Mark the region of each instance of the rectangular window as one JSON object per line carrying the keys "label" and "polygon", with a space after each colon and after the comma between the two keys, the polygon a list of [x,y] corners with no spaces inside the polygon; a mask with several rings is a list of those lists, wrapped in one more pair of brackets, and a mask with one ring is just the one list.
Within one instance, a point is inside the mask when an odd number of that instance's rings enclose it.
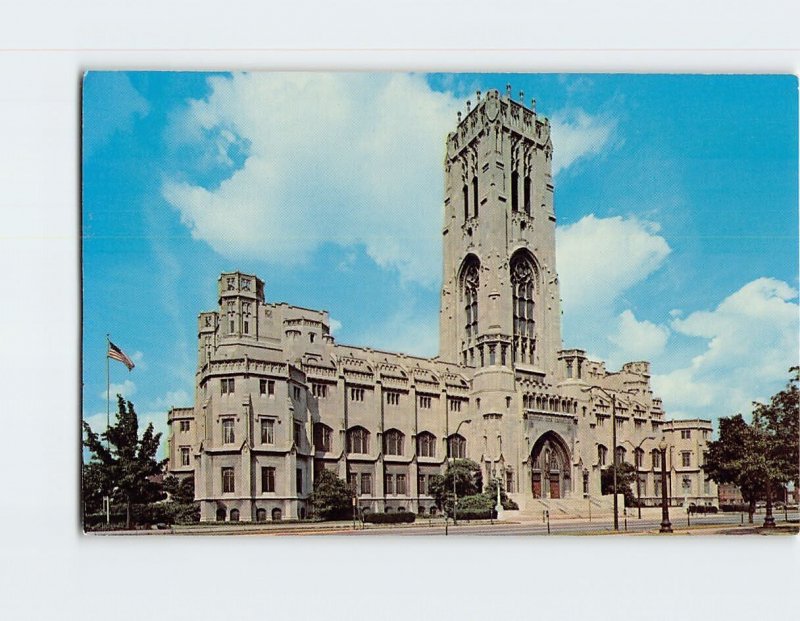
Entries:
{"label": "rectangular window", "polygon": [[506,472],[506,488],[505,488],[508,493],[513,493],[513,472]]}
{"label": "rectangular window", "polygon": [[223,441],[224,444],[230,444],[235,442],[234,423],[234,418],[226,418],[222,419]]}
{"label": "rectangular window", "polygon": [[267,380],[263,379],[260,379],[259,384],[259,392],[261,396],[266,395],[267,391]]}
{"label": "rectangular window", "polygon": [[691,430],[681,430],[681,439],[690,439],[691,437]]}
{"label": "rectangular window", "polygon": [[460,412],[461,410],[461,400],[457,399],[450,399],[449,401],[450,411],[455,412]]}
{"label": "rectangular window", "polygon": [[419,397],[419,407],[423,409],[430,409],[431,407],[431,397],[429,396],[424,396],[424,395]]}
{"label": "rectangular window", "polygon": [[303,470],[300,468],[296,468],[296,492],[298,495],[303,493]]}
{"label": "rectangular window", "polygon": [[234,378],[223,378],[219,381],[221,381],[221,394],[233,394],[235,385]]}
{"label": "rectangular window", "polygon": [[418,495],[427,495],[427,484],[426,486],[427,481],[426,476],[421,474],[422,475],[418,475]]}
{"label": "rectangular window", "polygon": [[617,429],[623,429],[624,425],[624,419],[618,418],[616,419]]}
{"label": "rectangular window", "polygon": [[275,492],[275,469],[271,466],[261,466],[261,492]]}
{"label": "rectangular window", "polygon": [[372,495],[372,478],[370,473],[361,473],[361,494],[366,495]]}
{"label": "rectangular window", "polygon": [[709,496],[711,492],[710,481],[709,479],[705,479],[704,482],[704,494]]}
{"label": "rectangular window", "polygon": [[183,432],[188,432],[190,429],[190,421],[180,421],[180,431]]}
{"label": "rectangular window", "polygon": [[683,451],[681,454],[682,464],[683,467],[690,467],[691,465],[691,452],[687,451]]}
{"label": "rectangular window", "polygon": [[312,393],[314,397],[321,398],[327,398],[327,390],[328,386],[326,384],[316,383],[312,383]]}
{"label": "rectangular window", "polygon": [[396,477],[396,494],[403,495],[407,494],[406,483],[406,474],[397,474]]}
{"label": "rectangular window", "polygon": [[399,405],[399,398],[400,396],[398,392],[394,391],[387,391],[386,396],[386,401],[388,405]]}
{"label": "rectangular window", "polygon": [[273,419],[264,418],[260,419],[261,433],[261,444],[274,444],[274,430],[275,420]]}
{"label": "rectangular window", "polygon": [[230,467],[224,467],[221,469],[222,477],[222,493],[235,493],[235,487],[234,468]]}
{"label": "rectangular window", "polygon": [[294,423],[294,442],[298,447],[302,445],[302,440],[304,435],[303,430],[303,426],[302,422],[296,421]]}
{"label": "rectangular window", "polygon": [[686,494],[690,494],[692,485],[691,484],[691,478],[689,477],[683,477],[682,481],[682,485],[683,493]]}
{"label": "rectangular window", "polygon": [[394,476],[388,473],[385,477],[385,495],[395,495],[394,486]]}
{"label": "rectangular window", "polygon": [[190,447],[181,447],[180,451],[181,455],[181,466],[190,466]]}
{"label": "rectangular window", "polygon": [[635,427],[637,430],[641,428],[643,424],[643,421],[639,420],[635,420]]}
{"label": "rectangular window", "polygon": [[314,343],[315,341],[315,333],[311,332],[310,334],[309,332],[309,341],[310,343]]}
{"label": "rectangular window", "polygon": [[295,401],[300,400],[301,392],[301,391],[300,387],[294,385],[293,390],[293,397]]}
{"label": "rectangular window", "polygon": [[348,473],[348,484],[352,492],[355,493],[357,489],[358,475],[357,473]]}
{"label": "rectangular window", "polygon": [[275,492],[275,469],[276,468],[272,467],[265,466],[261,468],[261,479],[262,493],[267,492]]}
{"label": "rectangular window", "polygon": [[350,388],[350,397],[352,401],[362,402],[364,399],[364,388]]}
{"label": "rectangular window", "polygon": [[274,397],[275,393],[275,384],[274,380],[268,380],[267,383],[267,392],[268,396],[273,397]]}

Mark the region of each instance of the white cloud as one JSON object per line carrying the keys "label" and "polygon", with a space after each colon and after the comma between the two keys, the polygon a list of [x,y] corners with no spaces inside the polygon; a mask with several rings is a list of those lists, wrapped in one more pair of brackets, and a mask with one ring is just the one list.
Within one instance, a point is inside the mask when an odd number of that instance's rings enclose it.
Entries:
{"label": "white cloud", "polygon": [[[214,188],[175,178],[164,181],[162,193],[197,239],[203,240],[224,257],[239,260],[259,259],[289,265],[304,261],[323,241],[343,245],[364,244],[369,256],[381,267],[398,270],[401,278],[432,286],[438,281],[441,247],[443,161],[446,135],[453,127],[462,102],[451,94],[433,91],[422,76],[405,74],[318,74],[296,73],[246,74],[209,78],[211,92],[204,100],[192,100],[167,134],[178,144],[205,145],[201,167],[215,165],[233,167],[232,153],[245,154],[244,163]],[[614,125],[580,111],[564,113],[552,123],[558,171],[582,157],[598,153],[607,142]]]}
{"label": "white cloud", "polygon": [[606,338],[615,345],[616,349],[609,357],[608,363],[613,367],[628,361],[643,360],[651,360],[663,352],[669,336],[669,329],[646,320],[638,321],[631,310],[626,310],[618,317],[617,331]]}
{"label": "white cloud", "polygon": [[192,102],[183,121],[185,139],[207,140],[210,133],[216,153],[236,139],[247,144],[247,157],[240,168],[213,190],[171,179],[163,185],[163,195],[178,211],[195,238],[205,240],[219,253],[229,258],[264,259],[291,265],[304,260],[324,240],[344,245],[364,243],[370,257],[379,265],[399,270],[401,277],[432,285],[437,272],[429,266],[439,265],[444,138],[453,125],[458,102],[448,94],[433,92],[421,76],[399,74],[385,75],[280,73],[272,74],[237,74],[230,78],[210,78],[211,92],[206,100]]}
{"label": "white cloud", "polygon": [[674,318],[670,326],[677,333],[706,340],[707,350],[693,358],[688,366],[653,378],[654,389],[664,398],[666,408],[676,415],[714,417],[750,412],[752,400],[766,400],[787,382],[789,366],[796,365],[800,355],[798,337],[798,315],[797,292],[785,282],[770,278],[760,278],[747,284],[721,302],[714,310],[693,312],[684,319]]}
{"label": "white cloud", "polygon": [[342,322],[333,318],[330,318],[330,330],[332,334],[334,334],[340,330],[341,330],[342,326]]}
{"label": "white cloud", "polygon": [[84,95],[83,146],[87,155],[91,155],[95,150],[108,142],[112,136],[118,132],[130,132],[136,120],[147,116],[150,110],[150,106],[146,99],[135,89],[128,76],[123,72],[112,71],[110,72],[91,72],[86,75],[84,86]]}
{"label": "white cloud", "polygon": [[578,160],[587,156],[598,155],[606,148],[616,129],[616,121],[600,116],[592,116],[582,110],[578,109],[569,111],[563,111],[553,114],[551,121],[551,129],[553,145],[553,176],[568,167]]}
{"label": "white cloud", "polygon": [[119,393],[124,399],[129,399],[136,391],[136,385],[133,381],[126,379],[123,383],[119,384],[110,383],[108,393],[104,390],[99,394],[99,398],[106,400],[108,394],[109,394],[112,401],[112,407],[116,408],[116,398]]}
{"label": "white cloud", "polygon": [[187,407],[193,405],[193,399],[184,389],[179,389],[174,391],[169,391],[164,395],[157,398],[152,402],[151,409],[162,411],[165,411],[172,407]]}
{"label": "white cloud", "polygon": [[657,224],[639,220],[634,217],[623,218],[619,216],[607,218],[598,218],[591,214],[574,223],[557,228],[557,261],[563,310],[565,314],[584,311],[610,308],[615,300],[626,290],[644,279],[659,268],[671,250],[665,239],[658,234],[659,228]]}
{"label": "white cloud", "polygon": [[135,351],[130,357],[135,364],[136,368],[142,371],[147,370],[149,366],[144,359],[144,354],[140,351]]}
{"label": "white cloud", "polygon": [[416,312],[414,306],[410,305],[399,310],[378,325],[374,326],[368,330],[356,335],[354,345],[367,345],[372,348],[386,351],[399,352],[411,355],[426,357],[432,357],[438,355],[439,343],[439,334],[438,315],[433,314],[427,315]]}

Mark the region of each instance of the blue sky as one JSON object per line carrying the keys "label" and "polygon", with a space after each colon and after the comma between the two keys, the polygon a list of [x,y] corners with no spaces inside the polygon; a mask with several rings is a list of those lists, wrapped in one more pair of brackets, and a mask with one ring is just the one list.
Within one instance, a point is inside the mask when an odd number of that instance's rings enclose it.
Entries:
{"label": "blue sky", "polygon": [[434,356],[437,349],[444,138],[475,91],[511,86],[552,120],[564,346],[583,348],[615,370],[626,360],[651,359],[654,385],[671,416],[715,418],[747,410],[751,400],[765,400],[785,384],[790,366],[798,361],[798,106],[796,77],[784,76],[401,74],[241,74],[92,72],[85,77],[83,97],[83,183],[84,417],[99,430],[105,419],[105,334],[138,363],[132,372],[111,361],[112,394],[121,391],[134,402],[141,417],[163,430],[168,407],[191,404],[196,354],[196,315],[215,306],[215,284],[220,271],[239,269],[265,279],[267,299],[329,310],[338,341]]}

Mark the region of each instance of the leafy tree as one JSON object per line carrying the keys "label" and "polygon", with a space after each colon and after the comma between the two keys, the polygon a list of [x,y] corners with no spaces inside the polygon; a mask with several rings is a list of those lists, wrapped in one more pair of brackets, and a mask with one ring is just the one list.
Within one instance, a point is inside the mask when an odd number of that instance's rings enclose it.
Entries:
{"label": "leafy tree", "polygon": [[173,475],[164,478],[163,487],[164,491],[168,493],[170,497],[174,502],[186,504],[194,502],[194,475],[180,478]]}
{"label": "leafy tree", "polygon": [[152,478],[160,474],[167,460],[157,461],[155,457],[160,443],[161,433],[155,433],[151,422],[139,438],[138,419],[132,402],[123,400],[118,394],[118,411],[116,415],[116,423],[101,434],[97,435],[84,420],[83,426],[85,435],[84,444],[92,454],[91,460],[87,467],[93,468],[89,472],[101,485],[104,495],[109,495],[126,504],[126,529],[131,527],[131,508],[134,503],[150,503],[162,498],[161,485]]}
{"label": "leafy tree", "polygon": [[800,369],[794,366],[790,371],[792,376],[786,388],[772,397],[769,404],[754,403],[752,424],[747,424],[741,415],[720,419],[719,439],[710,443],[704,470],[709,477],[719,483],[731,483],[738,486],[749,507],[749,520],[752,524],[757,499],[765,499],[767,504],[767,514],[764,525],[773,525],[772,504],[778,490],[790,481],[799,481],[800,446],[797,441],[800,433],[800,412],[798,400],[798,382],[800,378]]}
{"label": "leafy tree", "polygon": [[449,463],[444,475],[437,475],[432,478],[429,484],[429,492],[434,498],[437,506],[441,509],[446,509],[452,501],[453,486],[455,481],[456,494],[460,498],[480,493],[482,486],[482,473],[479,465],[470,459],[457,459]]}
{"label": "leafy tree", "polygon": [[323,520],[344,519],[351,515],[353,492],[348,485],[333,472],[329,470],[321,470],[315,482],[311,500],[314,514]]}
{"label": "leafy tree", "polygon": [[[629,463],[622,461],[617,464],[617,486],[616,493],[620,493],[624,494],[624,502],[626,507],[636,506],[637,500],[630,486],[635,485],[636,479],[635,468]],[[605,495],[615,493],[613,478],[613,465],[601,471],[601,493]]]}
{"label": "leafy tree", "polygon": [[487,484],[484,494],[485,495],[492,499],[493,505],[496,504],[497,490],[498,484],[500,488],[500,495],[501,505],[503,509],[518,509],[518,505],[512,500],[508,496],[501,482],[497,479],[492,479]]}

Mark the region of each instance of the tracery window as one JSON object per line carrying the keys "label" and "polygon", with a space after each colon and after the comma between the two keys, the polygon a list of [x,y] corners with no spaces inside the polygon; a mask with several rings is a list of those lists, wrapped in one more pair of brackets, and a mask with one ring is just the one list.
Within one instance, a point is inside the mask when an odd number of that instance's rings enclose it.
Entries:
{"label": "tracery window", "polygon": [[402,455],[403,453],[404,434],[395,429],[387,431],[384,435],[384,453],[387,455]]}
{"label": "tracery window", "polygon": [[317,451],[330,452],[332,449],[332,428],[320,422],[314,424],[314,444]]}
{"label": "tracery window", "polygon": [[354,427],[349,430],[347,434],[347,447],[348,453],[369,453],[369,432],[362,427]]}
{"label": "tracery window", "polygon": [[435,457],[435,448],[436,440],[434,435],[428,432],[423,432],[417,435],[417,452],[419,457]]}
{"label": "tracery window", "polygon": [[512,260],[510,271],[513,293],[514,360],[517,362],[534,363],[535,343],[535,320],[534,289],[535,271],[532,263],[526,255],[517,255]]}
{"label": "tracery window", "polygon": [[479,271],[480,265],[477,259],[471,257],[465,267],[462,278],[462,299],[464,304],[465,314],[465,328],[466,344],[469,345],[477,338],[478,328],[478,303]]}
{"label": "tracery window", "polygon": [[598,466],[605,466],[607,458],[607,448],[603,445],[598,445]]}
{"label": "tracery window", "polygon": [[466,458],[466,439],[459,434],[453,434],[448,439],[448,448],[449,456],[453,458]]}

